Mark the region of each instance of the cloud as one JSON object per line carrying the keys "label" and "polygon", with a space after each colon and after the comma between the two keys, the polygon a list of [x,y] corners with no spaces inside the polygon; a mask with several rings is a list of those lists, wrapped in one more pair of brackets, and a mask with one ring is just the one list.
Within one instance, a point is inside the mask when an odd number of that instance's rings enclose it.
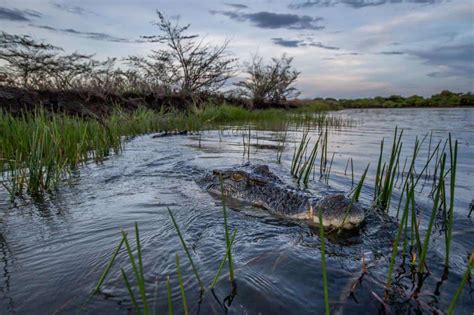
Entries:
{"label": "cloud", "polygon": [[387,55],[402,55],[406,53],[399,51],[381,51],[383,52],[379,52],[378,54]]}
{"label": "cloud", "polygon": [[304,42],[301,40],[291,40],[280,38],[272,38],[273,43],[280,46],[287,47],[298,47]]}
{"label": "cloud", "polygon": [[273,43],[280,46],[292,48],[301,47],[316,47],[324,49],[333,50],[337,50],[341,49],[338,47],[328,46],[321,44],[323,43],[313,41],[313,39],[309,38],[305,39],[307,40],[301,39],[286,39],[279,37],[275,38],[272,38]]}
{"label": "cloud", "polygon": [[6,20],[20,22],[24,22],[31,21],[31,18],[38,18],[42,16],[39,12],[31,10],[26,10],[12,9],[1,7],[0,8],[0,20]]}
{"label": "cloud", "polygon": [[362,54],[355,52],[349,52],[347,53],[342,53],[336,55],[338,56],[357,56]]}
{"label": "cloud", "polygon": [[474,80],[474,43],[468,43],[464,44],[461,44],[449,46],[440,46],[430,50],[410,51],[406,52],[423,60],[425,64],[436,67],[439,71],[435,71],[428,74],[428,76],[433,77],[460,76],[469,78],[470,80]]}
{"label": "cloud", "polygon": [[441,2],[443,0],[315,0],[309,1],[310,0],[303,2],[291,3],[288,7],[292,9],[303,9],[317,6],[320,7],[325,7],[334,6],[338,4],[343,4],[352,8],[357,9],[372,6],[378,6],[388,4],[410,3],[425,4],[433,4]]}
{"label": "cloud", "polygon": [[247,9],[248,7],[247,5],[235,3],[223,3],[226,5],[232,7],[236,9]]}
{"label": "cloud", "polygon": [[321,44],[323,43],[317,42],[311,42],[313,43],[309,43],[308,46],[311,46],[320,48],[330,50],[337,50],[341,49],[338,47],[328,46]]}
{"label": "cloud", "polygon": [[30,24],[30,26],[55,32],[84,37],[90,39],[102,41],[116,42],[129,43],[138,43],[144,41],[138,40],[132,40],[124,38],[114,36],[109,34],[97,32],[86,32],[80,31],[70,28],[63,29],[51,27],[52,26]]}
{"label": "cloud", "polygon": [[303,29],[314,30],[319,30],[325,27],[319,24],[324,18],[318,17],[311,17],[306,15],[286,14],[276,13],[264,11],[253,13],[244,13],[232,11],[214,11],[210,11],[211,14],[221,14],[239,22],[250,21],[255,26],[260,28],[273,29],[281,28],[303,30]]}
{"label": "cloud", "polygon": [[80,15],[94,14],[94,12],[90,11],[79,6],[72,5],[68,4],[62,4],[57,2],[53,2],[52,5],[56,8],[60,10],[68,12],[73,14]]}

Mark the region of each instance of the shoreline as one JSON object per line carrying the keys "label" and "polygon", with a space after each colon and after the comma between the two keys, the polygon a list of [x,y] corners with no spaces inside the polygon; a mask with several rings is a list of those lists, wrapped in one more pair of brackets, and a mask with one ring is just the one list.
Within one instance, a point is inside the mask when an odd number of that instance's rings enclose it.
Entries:
{"label": "shoreline", "polygon": [[[159,112],[165,110],[185,112],[190,111],[210,105],[215,106],[230,106],[243,108],[249,110],[265,110],[280,109],[303,112],[338,111],[348,109],[373,109],[398,108],[402,109],[417,108],[474,108],[474,95],[469,93],[463,94],[458,94],[445,91],[428,99],[419,98],[417,103],[407,103],[411,98],[398,98],[399,103],[390,101],[394,96],[388,98],[344,100],[327,99],[311,100],[302,100],[298,99],[275,103],[268,102],[255,105],[248,99],[227,96],[216,93],[212,94],[186,95],[178,93],[167,94],[161,93],[120,93],[91,90],[39,90],[7,86],[0,86],[0,110],[20,116],[22,112],[32,112],[38,109],[70,115],[96,119],[100,117],[108,116],[117,110],[131,112],[140,108],[144,108]],[[385,102],[385,104],[376,104],[372,102]],[[454,105],[445,105],[450,102]]]}

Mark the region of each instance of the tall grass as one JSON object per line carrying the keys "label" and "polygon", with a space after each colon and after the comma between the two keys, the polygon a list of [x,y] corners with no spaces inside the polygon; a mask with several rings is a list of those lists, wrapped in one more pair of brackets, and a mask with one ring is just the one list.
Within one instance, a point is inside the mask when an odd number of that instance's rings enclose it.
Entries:
{"label": "tall grass", "polygon": [[447,269],[449,266],[449,256],[451,244],[452,234],[453,219],[454,207],[455,183],[456,175],[457,155],[458,149],[458,141],[456,140],[454,144],[454,148],[453,149],[451,134],[449,134],[450,163],[450,200],[449,205],[448,218],[446,232],[446,242],[445,246],[446,250],[445,259],[445,265]]}
{"label": "tall grass", "polygon": [[446,159],[446,154],[443,154],[442,165],[441,163],[440,171],[439,180],[433,205],[426,233],[425,232],[425,237],[418,267],[419,272],[423,274],[425,266],[425,261],[432,229],[438,208],[438,206],[440,199],[440,192],[442,191],[442,187],[444,187],[444,171]]}
{"label": "tall grass", "polygon": [[398,127],[396,127],[394,132],[394,136],[390,158],[388,164],[384,164],[381,170],[381,164],[383,152],[383,139],[382,141],[378,165],[377,168],[375,191],[374,200],[377,207],[388,210],[392,196],[394,181],[396,177],[402,145],[401,139],[403,134],[403,129],[398,135]]}
{"label": "tall grass", "polygon": [[320,248],[321,254],[321,265],[323,281],[324,307],[325,305],[325,314],[328,315],[330,314],[329,297],[327,276],[326,265],[325,242],[323,222],[322,213],[323,212],[322,208],[318,209],[319,222],[320,222],[319,226],[319,230],[321,246]]}
{"label": "tall grass", "polygon": [[[228,125],[248,126],[249,134],[251,129],[266,129],[287,130],[290,123],[299,126],[344,126],[351,123],[336,117],[332,117],[324,113],[289,111],[272,109],[251,111],[243,108],[226,105],[217,106],[210,104],[194,111],[185,112],[167,111],[156,111],[140,108],[133,112],[115,111],[109,117],[92,119],[47,112],[42,109],[24,113],[17,117],[0,110],[0,182],[8,191],[12,199],[25,194],[36,195],[55,190],[62,180],[67,179],[78,166],[91,159],[100,163],[112,154],[121,152],[124,139],[149,132],[173,130],[182,130],[193,131],[207,129],[218,129]],[[247,158],[251,151],[247,148]]]}
{"label": "tall grass", "polygon": [[313,172],[317,157],[319,147],[321,147],[320,164],[320,178],[326,173],[326,182],[328,179],[334,155],[333,153],[329,169],[327,166],[328,162],[327,156],[328,144],[328,131],[326,127],[326,130],[321,130],[317,139],[308,155],[307,154],[309,145],[311,141],[311,137],[309,137],[309,129],[304,129],[302,137],[299,144],[295,149],[293,155],[291,167],[291,174],[296,178],[298,183],[303,182],[307,186],[310,178],[310,174]]}
{"label": "tall grass", "polygon": [[458,300],[466,283],[468,282],[471,276],[471,271],[474,267],[474,251],[472,251],[469,258],[468,259],[467,268],[463,276],[459,286],[454,294],[452,301],[451,301],[449,306],[447,312],[449,315],[453,314],[455,308]]}

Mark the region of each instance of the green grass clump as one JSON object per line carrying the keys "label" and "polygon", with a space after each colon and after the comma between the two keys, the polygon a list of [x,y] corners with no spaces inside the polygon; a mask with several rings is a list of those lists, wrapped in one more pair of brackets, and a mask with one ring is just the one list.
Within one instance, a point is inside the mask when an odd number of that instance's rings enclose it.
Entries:
{"label": "green grass clump", "polygon": [[208,129],[219,129],[225,126],[265,129],[288,130],[288,124],[310,126],[328,125],[337,127],[349,124],[348,122],[321,112],[286,110],[280,109],[250,110],[237,106],[208,104],[188,112],[170,111],[156,111],[140,108],[132,112],[116,111],[104,118],[85,118],[58,113],[52,113],[39,109],[16,116],[0,110],[0,167],[1,175],[0,182],[8,191],[12,199],[25,194],[36,195],[54,190],[63,179],[67,179],[77,167],[90,159],[101,162],[110,155],[121,152],[124,139],[151,132],[179,130],[194,131]]}

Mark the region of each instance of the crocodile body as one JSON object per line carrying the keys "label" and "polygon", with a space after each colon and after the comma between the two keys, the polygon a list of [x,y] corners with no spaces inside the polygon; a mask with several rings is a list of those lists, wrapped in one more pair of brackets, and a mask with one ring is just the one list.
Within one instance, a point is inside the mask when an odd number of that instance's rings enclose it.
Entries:
{"label": "crocodile body", "polygon": [[297,189],[285,184],[282,180],[270,171],[267,165],[257,165],[245,164],[241,166],[225,169],[216,169],[210,174],[205,175],[200,181],[206,190],[212,193],[221,195],[223,191],[225,197],[239,200],[266,209],[272,213],[283,217],[300,220],[316,225],[320,225],[319,211],[322,211],[322,226],[331,228],[355,229],[364,221],[364,211],[358,204],[353,202],[342,194],[334,194],[319,198],[309,192]]}

